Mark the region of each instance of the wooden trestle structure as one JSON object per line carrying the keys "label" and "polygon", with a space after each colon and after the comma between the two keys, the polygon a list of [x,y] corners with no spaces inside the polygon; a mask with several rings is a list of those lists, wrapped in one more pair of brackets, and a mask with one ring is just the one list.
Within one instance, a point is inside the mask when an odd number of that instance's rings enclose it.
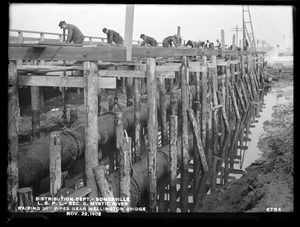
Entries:
{"label": "wooden trestle structure", "polygon": [[[105,45],[89,46],[53,44],[41,41],[35,44],[17,43],[9,43],[8,134],[9,138],[8,165],[8,194],[9,210],[15,211],[18,203],[18,189],[29,186],[50,174],[51,185],[49,190],[53,196],[61,189],[61,173],[81,157],[85,156],[85,168],[86,186],[73,193],[78,196],[101,197],[130,197],[130,207],[141,206],[142,196],[147,195],[146,203],[148,212],[191,212],[195,211],[200,204],[203,197],[209,190],[214,191],[216,187],[230,180],[229,173],[240,173],[244,172],[233,167],[237,159],[242,160],[249,134],[249,123],[264,88],[263,52],[252,53],[240,51],[205,50],[189,48],[132,47],[132,61],[126,61],[126,47]],[[50,135],[39,138],[39,113],[38,104],[33,105],[32,125],[36,136],[34,142],[23,146],[18,144],[18,86],[32,86],[32,100],[39,101],[39,86],[84,88],[86,115],[85,127],[70,128],[68,131],[54,132]],[[133,100],[133,105],[123,108],[122,112],[108,113],[98,116],[98,89],[116,89],[116,77],[123,78],[128,98]],[[116,148],[109,152],[109,169],[99,164],[99,146],[114,140]],[[56,61],[78,61],[67,65],[55,65]],[[22,65],[19,61],[33,61],[35,65]],[[143,95],[147,95],[146,101],[142,99]],[[240,154],[236,152],[239,148]]]}

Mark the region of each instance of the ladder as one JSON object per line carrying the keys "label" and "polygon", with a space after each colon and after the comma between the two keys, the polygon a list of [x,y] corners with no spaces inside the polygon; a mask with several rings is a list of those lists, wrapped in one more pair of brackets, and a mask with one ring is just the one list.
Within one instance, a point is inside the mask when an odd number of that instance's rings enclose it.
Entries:
{"label": "ladder", "polygon": [[[248,39],[249,43],[250,51],[254,52],[255,50],[256,52],[256,43],[253,29],[251,17],[249,6],[246,6],[242,5],[243,21],[243,48],[245,44],[245,40]],[[250,23],[250,27],[249,25]]]}

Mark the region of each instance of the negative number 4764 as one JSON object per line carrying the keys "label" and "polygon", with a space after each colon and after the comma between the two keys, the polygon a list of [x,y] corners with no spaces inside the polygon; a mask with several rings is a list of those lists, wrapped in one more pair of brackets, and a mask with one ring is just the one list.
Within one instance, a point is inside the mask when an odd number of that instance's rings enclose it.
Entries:
{"label": "negative number 4764", "polygon": [[275,207],[267,207],[266,210],[268,212],[273,212],[271,211],[276,212],[280,211],[278,212],[280,212],[281,210],[280,206],[279,208]]}

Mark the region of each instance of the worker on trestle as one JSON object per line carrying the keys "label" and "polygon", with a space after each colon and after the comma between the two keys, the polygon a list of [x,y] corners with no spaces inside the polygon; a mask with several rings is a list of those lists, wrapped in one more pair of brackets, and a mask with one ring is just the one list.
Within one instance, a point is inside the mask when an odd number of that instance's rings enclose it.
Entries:
{"label": "worker on trestle", "polygon": [[68,31],[67,40],[64,42],[69,43],[74,42],[76,44],[83,44],[84,39],[84,35],[83,34],[78,27],[72,24],[68,24],[64,21],[60,21],[59,26],[62,29],[67,29]]}

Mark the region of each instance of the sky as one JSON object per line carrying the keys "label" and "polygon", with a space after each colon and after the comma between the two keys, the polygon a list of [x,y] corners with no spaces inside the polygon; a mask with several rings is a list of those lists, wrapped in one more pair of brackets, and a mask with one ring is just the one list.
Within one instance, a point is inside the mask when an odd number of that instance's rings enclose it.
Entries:
{"label": "sky", "polygon": [[[134,17],[133,40],[137,40],[141,41],[140,34],[145,34],[155,38],[158,42],[162,42],[165,37],[176,34],[178,25],[180,27],[183,40],[209,40],[213,42],[217,39],[221,40],[221,30],[224,29],[225,35],[225,44],[232,45],[232,36],[237,33],[231,29],[237,26],[242,28],[242,5],[162,5],[136,4],[134,7]],[[107,37],[101,30],[105,27],[117,31],[124,39],[126,6],[125,4],[40,4],[14,3],[9,6],[9,28],[13,29],[63,33],[58,24],[62,20],[75,25],[87,36]],[[260,40],[264,40],[273,46],[280,45],[280,48],[288,48],[293,46],[293,7],[286,5],[251,5],[249,6],[255,38]],[[245,13],[245,21],[250,21],[249,14]],[[238,38],[242,39],[242,32],[238,32]],[[248,29],[250,32],[250,24],[247,24]]]}

